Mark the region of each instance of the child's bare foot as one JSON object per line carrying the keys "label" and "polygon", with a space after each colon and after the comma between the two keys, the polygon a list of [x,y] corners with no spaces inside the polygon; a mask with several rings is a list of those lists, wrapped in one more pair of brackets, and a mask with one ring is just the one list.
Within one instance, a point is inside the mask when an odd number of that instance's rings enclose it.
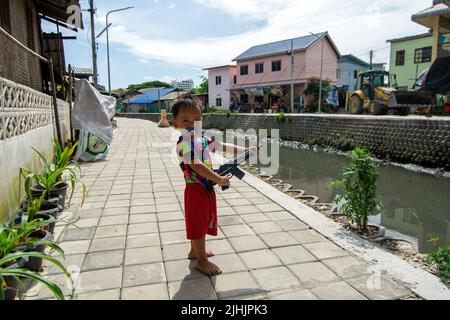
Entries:
{"label": "child's bare foot", "polygon": [[[190,253],[188,255],[188,259],[193,260],[197,259],[196,254],[194,250],[195,249],[191,249]],[[214,253],[210,251],[206,251],[206,256],[209,257],[207,258],[212,257],[216,255]]]}
{"label": "child's bare foot", "polygon": [[221,269],[216,265],[207,260],[198,260],[196,264],[196,269],[208,276],[212,276],[217,275],[222,273]]}

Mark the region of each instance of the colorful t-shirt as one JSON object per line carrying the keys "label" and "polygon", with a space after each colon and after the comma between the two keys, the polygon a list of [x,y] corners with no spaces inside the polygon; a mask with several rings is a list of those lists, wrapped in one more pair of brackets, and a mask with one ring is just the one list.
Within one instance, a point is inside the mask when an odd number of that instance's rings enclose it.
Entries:
{"label": "colorful t-shirt", "polygon": [[213,170],[213,164],[210,152],[214,151],[216,147],[215,139],[204,136],[200,137],[193,135],[183,134],[185,135],[180,136],[177,146],[177,152],[179,159],[181,168],[183,172],[186,184],[197,183],[202,185],[206,188],[208,188],[206,182],[208,180],[193,170],[190,164],[202,163],[209,168]]}

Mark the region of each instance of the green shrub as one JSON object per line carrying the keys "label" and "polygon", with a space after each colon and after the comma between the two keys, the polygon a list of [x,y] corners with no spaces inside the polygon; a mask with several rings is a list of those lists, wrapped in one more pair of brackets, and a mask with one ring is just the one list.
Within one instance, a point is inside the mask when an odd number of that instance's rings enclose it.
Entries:
{"label": "green shrub", "polygon": [[286,117],[288,122],[290,123],[293,122],[293,118],[294,119],[292,115],[287,115]]}
{"label": "green shrub", "polygon": [[379,174],[379,166],[373,161],[371,152],[359,147],[347,154],[351,161],[350,166],[344,169],[341,180],[330,183],[328,187],[332,189],[344,188],[344,194],[337,197],[335,201],[337,204],[343,200],[346,201],[342,207],[342,211],[348,218],[351,222],[356,224],[361,231],[367,232],[368,216],[376,214],[381,208],[381,203],[377,201],[376,190],[376,184]]}
{"label": "green shrub", "polygon": [[436,247],[429,255],[427,259],[428,264],[432,265],[436,265],[440,276],[447,282],[450,283],[450,247],[441,247],[437,245],[439,238],[431,239],[429,242],[433,243]]}
{"label": "green shrub", "polygon": [[278,114],[276,120],[278,122],[285,122],[286,120],[286,116],[284,112],[282,112]]}

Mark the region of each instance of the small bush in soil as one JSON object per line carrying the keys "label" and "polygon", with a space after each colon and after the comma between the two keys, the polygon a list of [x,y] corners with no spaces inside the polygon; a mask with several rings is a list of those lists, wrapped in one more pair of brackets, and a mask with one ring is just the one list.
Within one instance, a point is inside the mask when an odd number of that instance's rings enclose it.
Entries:
{"label": "small bush in soil", "polygon": [[438,272],[441,277],[448,283],[450,283],[450,247],[441,247],[436,244],[439,240],[437,237],[436,239],[432,239],[428,242],[434,243],[436,248],[430,253],[427,260],[428,264],[437,266]]}
{"label": "small bush in soil", "polygon": [[342,172],[342,179],[329,184],[329,189],[338,189],[343,188],[344,194],[337,197],[335,201],[337,204],[344,200],[341,210],[351,222],[355,224],[362,233],[367,233],[368,217],[377,213],[381,208],[381,203],[377,201],[376,188],[376,184],[379,174],[379,167],[374,161],[370,152],[362,148],[357,148],[347,154],[351,160],[351,164]]}

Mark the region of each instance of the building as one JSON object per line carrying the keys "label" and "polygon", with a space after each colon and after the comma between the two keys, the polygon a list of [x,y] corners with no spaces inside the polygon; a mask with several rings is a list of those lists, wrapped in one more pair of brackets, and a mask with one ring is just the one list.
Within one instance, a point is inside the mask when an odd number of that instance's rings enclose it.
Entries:
{"label": "building", "polygon": [[172,81],[171,85],[175,88],[180,90],[189,92],[193,90],[195,88],[193,80],[189,79],[190,80],[176,81]]}
{"label": "building", "polygon": [[66,11],[70,5],[80,5],[78,0],[67,1],[63,0],[38,0],[34,1],[22,0],[1,0],[0,5],[0,49],[0,76],[39,91],[49,92],[47,85],[49,81],[49,76],[47,60],[51,57],[53,61],[55,78],[58,83],[62,82],[66,69],[64,58],[64,47],[62,33],[42,33],[41,21],[45,20],[55,24],[56,28],[62,27],[71,28],[66,22],[71,14]]}
{"label": "building", "polygon": [[349,54],[348,55],[344,55],[338,60],[336,77],[337,79],[337,86],[342,87],[347,91],[351,93],[356,90],[357,81],[359,73],[369,70],[370,64],[360,59],[353,55]]}
{"label": "building", "polygon": [[432,0],[432,6],[417,13],[412,16],[412,20],[417,23],[430,29],[432,33],[431,54],[431,61],[434,62],[436,58],[450,55],[450,41],[448,36],[442,36],[449,33],[450,33],[450,0]]}
{"label": "building", "polygon": [[[400,90],[412,90],[415,81],[422,72],[431,66],[432,62],[432,54],[433,36],[432,32],[429,32],[421,34],[395,39],[387,40],[391,44],[390,57],[390,73],[395,74],[397,79],[397,83]],[[446,40],[441,40],[444,42],[448,41],[450,37],[441,36]]]}
{"label": "building", "polygon": [[232,90],[236,82],[236,65],[223,65],[225,66],[220,66],[203,69],[208,71],[208,92],[209,108],[215,108],[225,110],[229,110],[231,105],[232,95]]}
{"label": "building", "polygon": [[[338,59],[342,57],[327,31],[323,33],[254,46],[233,59],[237,64],[237,75],[233,93],[239,104],[241,111],[259,110],[267,109],[275,105],[288,107],[291,103],[291,94],[290,90],[291,78],[291,71],[293,71],[293,77],[295,101],[301,100],[308,81],[312,77],[319,77],[321,69],[321,50],[323,44],[323,79],[328,79],[331,83],[336,84],[337,65]],[[291,46],[293,46],[293,68],[291,61]]]}

